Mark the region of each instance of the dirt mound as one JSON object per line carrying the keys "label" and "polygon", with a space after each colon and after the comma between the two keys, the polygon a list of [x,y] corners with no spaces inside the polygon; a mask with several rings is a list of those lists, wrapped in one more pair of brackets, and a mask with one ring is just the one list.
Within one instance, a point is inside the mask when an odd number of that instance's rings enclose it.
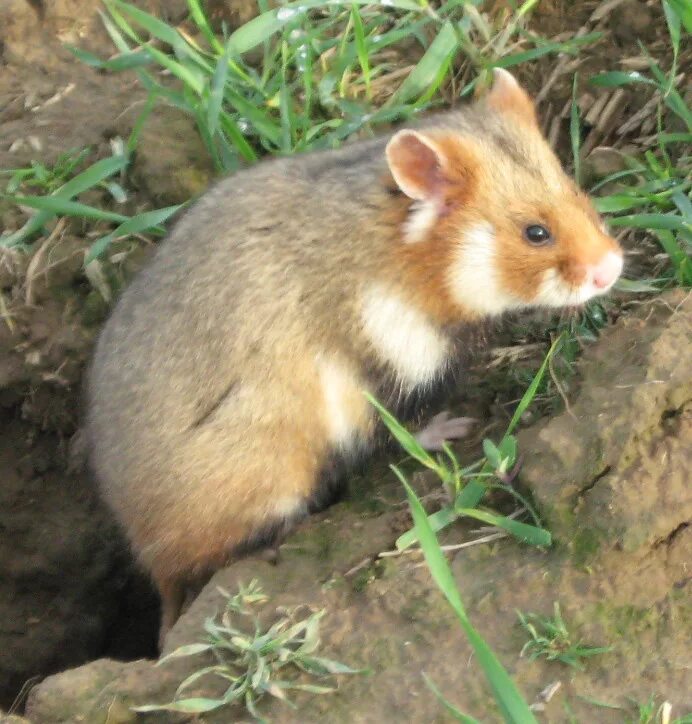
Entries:
{"label": "dirt mound", "polygon": [[[507,541],[458,553],[452,562],[455,576],[471,616],[530,699],[535,697],[556,680],[562,685],[545,710],[547,721],[598,721],[623,721],[623,710],[594,707],[594,699],[627,709],[629,696],[643,703],[651,693],[666,697],[680,714],[692,707],[687,643],[692,635],[689,592],[692,549],[692,491],[679,483],[690,465],[689,413],[692,406],[691,376],[682,363],[680,349],[689,348],[692,331],[692,299],[677,293],[654,302],[621,319],[589,353],[581,365],[581,390],[570,412],[521,433],[528,460],[523,477],[556,530],[559,545],[544,553]],[[488,722],[494,715],[481,672],[445,603],[416,555],[380,560],[377,552],[390,547],[401,525],[401,513],[373,514],[367,500],[341,504],[290,537],[276,566],[257,560],[245,560],[218,573],[171,632],[165,650],[203,639],[202,622],[223,606],[216,586],[231,590],[257,576],[271,599],[265,615],[271,619],[275,608],[304,604],[327,609],[322,635],[325,656],[370,669],[367,675],[341,678],[339,692],[328,697],[294,697],[299,708],[267,703],[263,709],[273,722],[391,722],[394,712],[405,711],[407,722],[441,721],[441,707],[420,676],[423,671],[462,709]],[[35,724],[80,721],[105,722],[114,706],[123,722],[136,720],[128,706],[168,701],[182,677],[211,662],[201,657],[161,667],[143,662],[122,665],[102,660],[47,679],[31,692],[26,713]],[[524,640],[514,610],[551,613],[554,601],[560,602],[565,617],[590,645],[614,647],[612,652],[590,660],[584,671],[519,657]],[[201,681],[188,692],[200,696],[220,693]],[[192,721],[184,715],[139,715],[157,721]],[[210,722],[228,722],[230,712],[203,715]]]}

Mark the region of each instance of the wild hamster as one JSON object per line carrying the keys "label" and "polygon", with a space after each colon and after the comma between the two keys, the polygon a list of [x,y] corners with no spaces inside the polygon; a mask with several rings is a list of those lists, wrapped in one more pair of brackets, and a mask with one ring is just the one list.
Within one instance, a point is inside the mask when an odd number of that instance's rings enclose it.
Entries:
{"label": "wild hamster", "polygon": [[336,150],[268,160],[220,181],[182,217],[146,267],[123,293],[100,336],[88,375],[86,429],[92,467],[103,494],[126,531],[138,557],[158,586],[163,602],[163,632],[177,619],[186,584],[258,541],[269,540],[309,512],[334,461],[347,460],[372,445],[377,420],[362,391],[393,401],[428,396],[451,370],[474,330],[488,318],[525,307],[577,305],[610,289],[622,270],[622,253],[586,197],[566,175],[541,134],[532,100],[507,71],[498,71],[487,94],[472,105],[442,114],[414,127]]}

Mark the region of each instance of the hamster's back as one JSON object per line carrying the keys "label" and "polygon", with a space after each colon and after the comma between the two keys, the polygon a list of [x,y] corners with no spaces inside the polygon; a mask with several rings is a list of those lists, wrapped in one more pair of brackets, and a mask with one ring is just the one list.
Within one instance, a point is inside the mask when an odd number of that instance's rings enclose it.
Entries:
{"label": "hamster's back", "polygon": [[[353,152],[340,151],[264,163],[222,181],[183,216],[151,261],[124,292],[100,336],[87,381],[88,412],[86,425],[91,465],[104,494],[129,533],[139,555],[158,581],[185,568],[195,569],[195,546],[201,560],[213,560],[199,531],[223,526],[223,519],[237,521],[238,531],[207,531],[232,546],[257,532],[263,520],[301,513],[324,456],[314,360],[326,343],[347,347],[351,293],[383,251],[358,228],[369,225],[362,206],[368,192],[371,214],[377,214],[377,200],[365,186],[362,166],[372,164],[378,154],[366,153],[363,162],[353,163]],[[269,458],[279,444],[283,455]],[[343,182],[355,165],[352,183]],[[282,479],[293,481],[282,491]]]}

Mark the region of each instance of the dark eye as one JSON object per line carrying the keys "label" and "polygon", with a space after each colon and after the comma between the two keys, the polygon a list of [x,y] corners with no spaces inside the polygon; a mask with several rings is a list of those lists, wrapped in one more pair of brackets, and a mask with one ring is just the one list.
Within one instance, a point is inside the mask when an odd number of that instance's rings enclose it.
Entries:
{"label": "dark eye", "polygon": [[552,237],[548,229],[542,225],[532,224],[524,228],[524,238],[531,244],[535,246],[540,246],[548,244],[552,241]]}

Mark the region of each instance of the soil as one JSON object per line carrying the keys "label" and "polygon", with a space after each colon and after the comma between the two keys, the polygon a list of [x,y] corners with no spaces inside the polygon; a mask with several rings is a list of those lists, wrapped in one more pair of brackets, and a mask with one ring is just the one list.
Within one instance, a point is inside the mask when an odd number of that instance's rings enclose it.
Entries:
{"label": "soil", "polygon": [[[154,656],[159,603],[146,578],[135,569],[125,543],[80,464],[78,428],[81,374],[109,304],[84,274],[81,262],[94,232],[70,222],[31,255],[0,249],[0,684],[0,706],[22,708],[31,685],[50,674],[97,659],[95,663],[49,679],[31,694],[29,714],[33,722],[107,721],[133,721],[127,705],[169,698],[180,679],[178,670],[122,662]],[[588,721],[622,721],[622,713],[586,707],[578,695],[623,704],[627,695],[657,694],[692,710],[690,670],[683,643],[690,637],[689,584],[690,537],[689,450],[689,400],[671,380],[684,375],[671,352],[662,371],[654,369],[648,351],[632,362],[633,384],[667,375],[671,401],[643,395],[617,441],[607,435],[608,426],[593,426],[610,394],[608,378],[581,401],[585,423],[573,448],[564,441],[576,439],[569,417],[558,417],[527,432],[521,448],[537,451],[524,479],[563,544],[552,558],[508,543],[485,547],[455,558],[455,571],[471,615],[526,691],[536,694],[550,681],[561,679],[564,693],[549,708],[546,721],[563,721],[565,700]],[[323,637],[329,656],[373,669],[372,675],[346,680],[337,696],[300,699],[297,714],[285,708],[271,709],[274,721],[388,721],[395,710],[408,711],[407,721],[443,721],[440,707],[419,676],[424,669],[449,696],[480,716],[493,716],[480,673],[454,621],[417,558],[376,559],[410,523],[399,487],[375,464],[364,480],[354,482],[349,500],[307,524],[284,548],[279,566],[248,559],[217,575],[171,634],[166,648],[198,639],[201,621],[220,607],[216,584],[233,589],[237,582],[260,577],[273,606],[306,604],[329,609]],[[49,164],[69,149],[91,147],[90,161],[108,154],[112,140],[128,136],[146,97],[131,74],[101,74],[76,61],[63,44],[75,44],[105,56],[113,51],[96,13],[97,0],[5,1],[0,9],[0,169],[21,167],[33,159]],[[145,128],[130,183],[127,212],[182,201],[204,189],[212,174],[189,118],[159,108]],[[514,608],[548,611],[557,599],[595,645],[621,638],[624,648],[582,674],[516,658],[522,642],[514,624]],[[583,53],[584,74],[617,67],[618,59],[639,54],[637,39],[656,41],[651,28],[662,26],[657,3],[623,2],[603,27],[613,32],[593,50]],[[593,374],[607,366],[614,345],[624,349],[645,330],[669,329],[669,316],[656,306],[652,316],[629,314],[589,364]],[[598,3],[541,2],[534,27],[548,36],[581,28]],[[597,447],[605,451],[584,475],[585,492],[547,486],[565,449],[582,461]],[[489,430],[505,421],[502,395],[488,387],[467,398],[463,412],[483,417]],[[141,264],[147,250],[128,248],[102,271],[114,292]],[[541,108],[548,117],[559,116],[572,95],[567,76],[556,84]],[[212,2],[216,21],[246,21],[253,2]],[[185,16],[185,3],[141,0],[137,4],[176,22]],[[523,82],[538,92],[555,64],[546,58]],[[17,228],[17,213],[0,199],[0,228]],[[563,116],[557,139],[568,160],[568,120]],[[621,411],[627,400],[618,396],[611,410]],[[655,460],[673,467],[662,477]],[[632,111],[645,101],[626,97]]]}

